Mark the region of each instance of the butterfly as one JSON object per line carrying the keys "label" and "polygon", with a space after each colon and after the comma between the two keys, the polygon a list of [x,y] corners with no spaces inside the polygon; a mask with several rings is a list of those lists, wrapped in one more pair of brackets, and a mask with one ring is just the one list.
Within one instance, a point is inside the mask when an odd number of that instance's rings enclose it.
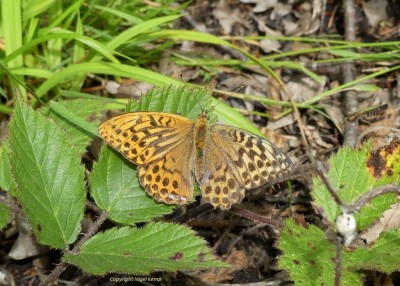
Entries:
{"label": "butterfly", "polygon": [[173,114],[158,112],[132,112],[116,116],[102,123],[99,127],[99,134],[109,145],[119,152],[128,160],[138,166],[139,181],[149,195],[153,196],[157,201],[169,204],[184,204],[192,200],[195,181],[196,180],[200,188],[203,200],[212,204],[215,208],[230,209],[233,204],[243,201],[245,189],[252,189],[266,184],[275,182],[292,171],[293,164],[289,157],[267,140],[242,129],[230,126],[217,124],[211,126],[207,114],[203,113],[194,120]]}

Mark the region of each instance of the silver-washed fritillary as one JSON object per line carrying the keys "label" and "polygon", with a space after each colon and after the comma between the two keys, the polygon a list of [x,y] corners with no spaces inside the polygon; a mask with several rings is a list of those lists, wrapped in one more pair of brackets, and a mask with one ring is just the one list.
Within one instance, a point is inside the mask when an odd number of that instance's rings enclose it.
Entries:
{"label": "silver-washed fritillary", "polygon": [[210,125],[207,117],[204,113],[194,121],[177,115],[158,112],[134,112],[116,116],[102,123],[99,127],[99,132],[106,142],[129,160],[138,166],[140,182],[149,195],[153,196],[157,201],[169,204],[184,204],[192,199],[195,179],[199,185],[204,201],[211,203],[215,208],[228,209],[235,203],[239,203],[243,200],[245,189],[255,188],[267,183],[276,182],[280,177],[290,173],[293,165],[292,161],[274,145],[265,139],[238,128],[225,125]]}

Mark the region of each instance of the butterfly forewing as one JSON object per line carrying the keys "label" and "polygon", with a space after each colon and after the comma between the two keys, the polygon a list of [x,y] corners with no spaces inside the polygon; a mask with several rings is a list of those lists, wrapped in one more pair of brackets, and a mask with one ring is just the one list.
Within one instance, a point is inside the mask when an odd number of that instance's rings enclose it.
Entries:
{"label": "butterfly forewing", "polygon": [[149,164],[161,158],[171,151],[190,133],[193,123],[192,121],[183,117],[171,114],[158,113],[154,112],[137,112],[133,113],[128,113],[116,116],[102,123],[99,127],[99,133],[107,143],[126,157],[130,161],[138,165]]}
{"label": "butterfly forewing", "polygon": [[102,123],[99,127],[99,132],[106,142],[122,154],[129,160],[139,166],[139,178],[141,183],[149,194],[153,196],[156,200],[167,203],[178,204],[185,203],[192,198],[193,187],[193,175],[189,174],[193,167],[192,148],[193,144],[191,135],[193,126],[193,121],[177,115],[153,112],[137,112],[133,113],[128,113],[116,116]]}

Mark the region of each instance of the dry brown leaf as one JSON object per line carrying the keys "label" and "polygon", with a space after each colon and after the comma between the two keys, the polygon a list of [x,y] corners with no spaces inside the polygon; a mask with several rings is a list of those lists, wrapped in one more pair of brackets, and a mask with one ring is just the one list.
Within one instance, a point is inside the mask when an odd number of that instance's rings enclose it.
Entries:
{"label": "dry brown leaf", "polygon": [[244,26],[248,26],[248,23],[244,21],[243,17],[241,17],[239,9],[230,9],[225,0],[220,0],[215,8],[212,12],[213,16],[218,20],[220,25],[223,29],[225,34],[230,34],[232,30],[233,25],[237,23],[238,23]]}
{"label": "dry brown leaf", "polygon": [[257,5],[253,8],[253,12],[256,13],[260,13],[264,12],[269,9],[275,7],[277,3],[277,0],[242,0],[239,2],[246,3],[256,4]]}
{"label": "dry brown leaf", "polygon": [[280,42],[276,40],[264,39],[260,41],[260,46],[265,53],[278,52],[280,52],[281,44]]}
{"label": "dry brown leaf", "polygon": [[344,127],[344,116],[342,111],[341,108],[334,106],[335,105],[324,104],[323,107],[324,110],[329,116],[332,121],[341,133],[343,133]]}
{"label": "dry brown leaf", "polygon": [[130,81],[126,80],[121,83],[119,83],[115,81],[107,81],[105,85],[106,89],[108,93],[117,95],[120,97],[126,97],[130,98],[134,97],[138,98],[154,86],[150,84],[145,82]]}
{"label": "dry brown leaf", "polygon": [[386,11],[387,5],[387,1],[385,0],[371,0],[367,1],[363,0],[365,1],[361,1],[362,6],[369,23],[373,28],[377,27],[380,23],[387,20],[388,18],[387,9]]}
{"label": "dry brown leaf", "polygon": [[321,137],[318,131],[314,126],[308,125],[307,125],[305,129],[305,134],[308,139],[308,142],[314,147],[320,146],[326,149],[330,149],[333,148],[333,145],[324,141]]}
{"label": "dry brown leaf", "polygon": [[17,239],[13,245],[8,255],[13,259],[17,260],[21,260],[30,257],[49,252],[48,251],[48,247],[38,244],[35,239],[31,229],[28,223],[25,219],[17,219],[18,232],[19,232]]}
{"label": "dry brown leaf", "polygon": [[[290,82],[286,84],[287,89],[288,89],[292,96],[292,99],[297,102],[301,102],[306,100],[314,96],[319,93],[325,84],[326,80],[326,77],[322,76],[321,77],[322,82],[320,83],[308,77],[299,76],[294,78],[290,81]],[[283,99],[286,99],[286,96],[283,96]]]}
{"label": "dry brown leaf", "polygon": [[204,281],[216,283],[232,279],[232,273],[238,270],[247,269],[248,265],[248,259],[246,254],[244,251],[233,249],[228,256],[224,261],[232,265],[232,267],[228,268],[214,268],[199,275],[200,279]]}
{"label": "dry brown leaf", "polygon": [[383,231],[391,229],[396,229],[400,228],[400,203],[396,203],[390,209],[385,212],[384,211],[383,217],[379,220],[372,226],[370,227],[359,235],[359,237],[366,240],[368,244],[369,244],[376,240]]}
{"label": "dry brown leaf", "polygon": [[252,17],[257,23],[259,31],[262,32],[264,32],[266,36],[281,36],[283,35],[282,32],[273,29],[269,27],[264,23],[263,19],[256,17]]}
{"label": "dry brown leaf", "polygon": [[295,121],[294,114],[292,113],[285,116],[273,121],[274,120],[269,120],[266,128],[271,131],[276,130],[282,128],[286,126],[292,125]]}

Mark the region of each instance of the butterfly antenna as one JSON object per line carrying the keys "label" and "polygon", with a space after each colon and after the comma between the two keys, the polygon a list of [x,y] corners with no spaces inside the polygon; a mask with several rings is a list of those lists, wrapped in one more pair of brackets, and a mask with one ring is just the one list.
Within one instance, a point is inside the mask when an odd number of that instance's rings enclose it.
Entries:
{"label": "butterfly antenna", "polygon": [[[214,79],[216,78],[212,78],[208,85],[205,87],[205,91],[212,97],[212,93],[213,93],[216,87],[217,83],[218,82]],[[208,110],[206,110],[202,109],[202,113],[207,116],[215,107],[216,106],[210,106],[212,107]]]}
{"label": "butterfly antenna", "polygon": [[[205,93],[210,94],[212,94],[214,87],[215,89],[216,81],[211,80],[211,81],[208,85],[204,87]],[[208,113],[203,107],[200,101],[195,94],[194,98],[200,107],[202,112],[202,115],[207,115]]]}
{"label": "butterfly antenna", "polygon": [[204,114],[204,109],[201,103],[197,97],[196,95],[194,98],[197,103],[200,107],[201,109],[201,113]]}
{"label": "butterfly antenna", "polygon": [[[225,100],[231,95],[229,94],[222,94],[222,99]],[[219,101],[214,105],[213,105],[209,111],[207,113],[210,111],[214,110],[216,106],[221,102]],[[245,86],[241,85],[240,87],[236,89],[233,93],[236,93]]]}

